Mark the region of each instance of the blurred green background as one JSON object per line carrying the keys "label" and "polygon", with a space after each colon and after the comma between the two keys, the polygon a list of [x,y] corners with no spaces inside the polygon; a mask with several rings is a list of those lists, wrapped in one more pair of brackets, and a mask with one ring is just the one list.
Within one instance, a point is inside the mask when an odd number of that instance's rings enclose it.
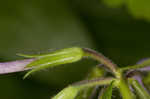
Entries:
{"label": "blurred green background", "polygon": [[[22,57],[16,56],[16,53],[41,53],[53,50],[75,46],[92,48],[102,53],[111,59],[120,66],[130,65],[134,64],[139,60],[143,58],[150,57],[150,1],[148,0],[29,0],[4,0],[0,2],[0,60],[1,62],[14,60],[18,59],[22,59]],[[77,63],[69,64],[60,67],[42,71],[35,74],[24,80],[22,78],[25,72],[13,73],[5,75],[0,75],[0,99],[48,99],[54,95],[60,90],[69,84],[80,80],[84,78],[92,66],[96,65],[95,61],[86,59]]]}

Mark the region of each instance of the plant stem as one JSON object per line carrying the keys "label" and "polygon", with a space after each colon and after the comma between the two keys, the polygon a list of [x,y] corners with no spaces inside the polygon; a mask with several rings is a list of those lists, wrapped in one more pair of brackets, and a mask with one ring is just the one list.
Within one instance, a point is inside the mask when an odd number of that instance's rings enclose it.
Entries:
{"label": "plant stem", "polygon": [[120,79],[119,84],[118,82],[118,87],[120,90],[121,95],[122,93],[122,98],[125,99],[135,99],[133,94],[129,88],[129,87],[127,83],[124,79]]}
{"label": "plant stem", "polygon": [[111,77],[109,78],[98,78],[90,80],[85,80],[72,84],[72,86],[83,87],[93,87],[99,85],[107,85],[111,83],[111,82],[116,80],[117,79]]}
{"label": "plant stem", "polygon": [[115,75],[116,77],[120,76],[120,72],[118,70],[120,69],[118,69],[116,64],[115,64],[110,60],[100,53],[97,52],[91,49],[85,48],[83,48],[84,52],[85,52],[85,56],[87,56],[91,57],[101,63],[108,67]]}

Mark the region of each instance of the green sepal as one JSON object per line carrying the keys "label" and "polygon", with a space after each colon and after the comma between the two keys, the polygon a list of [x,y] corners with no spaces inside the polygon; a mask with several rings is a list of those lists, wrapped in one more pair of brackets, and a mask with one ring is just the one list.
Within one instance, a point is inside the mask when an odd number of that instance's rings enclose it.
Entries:
{"label": "green sepal", "polygon": [[33,55],[19,53],[16,55],[28,58],[35,58],[40,57],[38,58],[42,57],[51,56],[64,55],[66,53],[70,53],[75,50],[75,51],[78,50],[83,50],[81,48],[77,47],[71,47],[73,48],[68,48],[57,50],[53,52],[48,53],[36,54],[31,54]]}
{"label": "green sepal", "polygon": [[33,58],[42,57],[46,55],[48,54],[37,54],[33,55],[32,53],[32,55],[20,53],[17,53],[18,56],[21,56],[27,58]]}
{"label": "green sepal", "polygon": [[58,65],[64,64],[71,63],[81,60],[83,56],[83,51],[82,49],[77,47],[72,47],[74,48],[69,48],[61,50],[56,51],[43,56],[37,57],[36,60],[28,64],[25,68],[33,68],[32,70],[27,73],[24,77],[25,78],[32,73],[36,71],[38,71],[42,69],[53,67],[54,67]]}

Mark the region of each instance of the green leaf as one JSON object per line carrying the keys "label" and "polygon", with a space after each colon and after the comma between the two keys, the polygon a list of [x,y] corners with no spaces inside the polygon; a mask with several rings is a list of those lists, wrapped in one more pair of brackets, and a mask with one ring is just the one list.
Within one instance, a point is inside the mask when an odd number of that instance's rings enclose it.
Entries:
{"label": "green leaf", "polygon": [[56,51],[51,53],[40,56],[37,56],[36,60],[27,65],[25,68],[33,68],[32,70],[27,73],[24,77],[25,78],[32,73],[36,71],[38,71],[42,69],[55,67],[55,66],[63,64],[71,63],[81,60],[83,56],[83,52],[81,48],[75,47],[71,48],[69,48],[61,50]]}
{"label": "green leaf", "polygon": [[61,91],[55,96],[51,99],[73,99],[77,96],[78,92],[83,88],[70,86],[66,88]]}
{"label": "green leaf", "polygon": [[98,98],[101,99],[111,99],[112,94],[112,90],[114,86],[113,83],[115,81],[112,81],[110,85],[104,90],[103,91],[100,97]]}

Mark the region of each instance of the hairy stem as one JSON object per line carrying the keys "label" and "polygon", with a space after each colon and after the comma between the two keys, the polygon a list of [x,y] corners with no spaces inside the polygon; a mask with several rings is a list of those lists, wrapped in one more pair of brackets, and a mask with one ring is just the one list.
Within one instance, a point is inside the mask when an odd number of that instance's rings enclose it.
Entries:
{"label": "hairy stem", "polygon": [[119,90],[120,88],[120,93],[122,94],[122,98],[125,99],[135,99],[133,94],[129,88],[128,84],[127,83],[124,79],[120,79],[119,83],[118,84]]}
{"label": "hairy stem", "polygon": [[90,80],[85,80],[72,84],[72,86],[75,86],[80,87],[78,86],[83,87],[91,87],[99,85],[107,85],[111,83],[113,81],[117,79],[111,77],[109,78],[98,78]]}
{"label": "hairy stem", "polygon": [[95,51],[91,49],[85,48],[83,48],[84,52],[85,52],[85,56],[88,56],[93,58],[94,59],[95,59],[102,64],[103,64],[109,68],[115,75],[116,77],[120,77],[120,71],[117,67],[117,65],[112,62],[112,61],[107,58],[102,54]]}

